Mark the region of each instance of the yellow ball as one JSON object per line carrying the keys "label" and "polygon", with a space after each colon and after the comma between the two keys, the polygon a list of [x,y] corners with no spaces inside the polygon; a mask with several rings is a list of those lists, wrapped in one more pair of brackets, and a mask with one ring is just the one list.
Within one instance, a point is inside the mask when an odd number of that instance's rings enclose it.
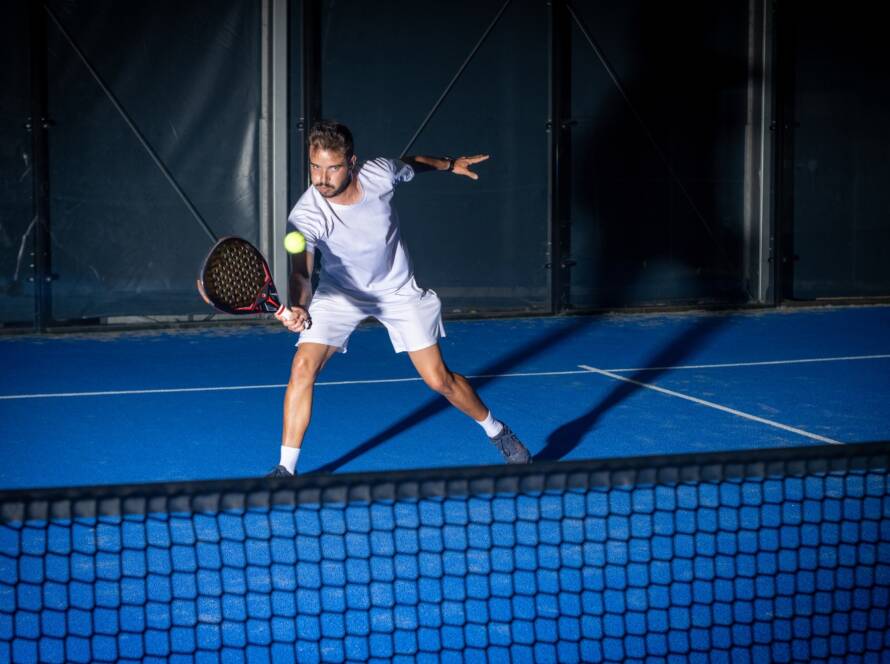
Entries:
{"label": "yellow ball", "polygon": [[293,254],[304,252],[306,244],[305,238],[299,231],[291,231],[284,237],[284,246],[287,252]]}

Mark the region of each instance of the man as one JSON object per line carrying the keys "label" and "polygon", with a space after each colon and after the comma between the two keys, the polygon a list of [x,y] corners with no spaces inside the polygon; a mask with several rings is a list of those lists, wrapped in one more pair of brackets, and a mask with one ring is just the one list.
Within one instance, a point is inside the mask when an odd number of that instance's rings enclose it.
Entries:
{"label": "man", "polygon": [[[495,419],[466,379],[446,368],[437,341],[444,334],[440,301],[434,292],[417,286],[410,259],[400,237],[397,214],[390,203],[396,184],[411,180],[416,172],[447,171],[477,180],[470,167],[489,158],[485,155],[453,158],[414,156],[397,161],[379,158],[358,164],[349,128],[334,121],[322,121],[312,127],[308,140],[312,186],[299,199],[289,216],[289,230],[298,230],[306,239],[306,250],[293,256],[289,293],[291,318],[278,317],[288,329],[300,335],[284,400],[284,418],[280,463],[269,476],[294,476],[301,446],[311,415],[314,383],[322,368],[335,352],[346,352],[349,336],[361,321],[372,315],[386,327],[395,352],[406,352],[426,384],[479,424],[508,463],[530,463],[530,454],[509,427]],[[312,293],[311,278],[316,249],[324,256],[317,291]]]}

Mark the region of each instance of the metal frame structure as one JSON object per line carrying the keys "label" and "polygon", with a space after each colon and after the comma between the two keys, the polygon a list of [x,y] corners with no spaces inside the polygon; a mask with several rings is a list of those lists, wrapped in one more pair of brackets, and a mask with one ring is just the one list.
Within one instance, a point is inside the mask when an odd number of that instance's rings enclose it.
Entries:
{"label": "metal frame structure", "polygon": [[548,134],[548,189],[549,195],[548,218],[548,250],[547,263],[549,283],[549,310],[551,314],[561,313],[570,307],[570,270],[573,264],[570,257],[571,247],[571,191],[570,187],[571,149],[571,77],[572,27],[566,0],[552,0],[549,4],[550,15],[549,30],[549,61],[548,116],[546,127]]}
{"label": "metal frame structure", "polygon": [[794,239],[794,136],[795,121],[794,96],[794,34],[792,8],[785,3],[776,2],[769,5],[773,12],[775,38],[771,50],[775,80],[770,127],[773,133],[774,146],[773,165],[773,185],[775,189],[773,208],[775,219],[771,229],[772,245],[770,275],[773,281],[773,291],[772,304],[777,304],[794,299],[794,264],[797,259],[793,245]]}
{"label": "metal frame structure", "polygon": [[773,65],[772,46],[773,18],[771,0],[749,0],[748,77],[745,159],[744,224],[745,277],[749,291],[756,304],[779,304],[776,289],[776,279],[773,270],[774,220],[774,193],[773,160],[775,151],[773,143],[774,134],[771,122],[774,95],[773,90]]}
{"label": "metal frame structure", "polygon": [[299,118],[296,128],[300,136],[296,158],[290,166],[300,174],[297,180],[303,186],[310,186],[310,177],[308,166],[308,132],[312,125],[321,115],[321,45],[319,37],[321,33],[321,10],[319,0],[301,0],[300,5],[300,42],[301,46],[299,76],[300,99]]}
{"label": "metal frame structure", "polygon": [[[569,0],[548,1],[549,14],[548,35],[548,117],[546,123],[548,150],[548,252],[547,256],[549,313],[558,314],[576,310],[571,304],[571,269],[574,264],[571,254],[571,128],[574,123],[571,117],[572,36],[576,26],[601,63],[690,204],[724,260],[732,262],[725,249],[717,241],[709,225],[671,167],[670,163],[625,91],[620,81]],[[775,81],[773,75],[773,0],[749,0],[749,51],[748,122],[745,155],[745,255],[744,273],[751,304],[780,304],[781,298],[775,287],[778,276],[775,272],[774,187],[782,184],[773,181],[774,142],[776,138],[769,121],[773,111]],[[321,34],[319,0],[301,0],[301,49],[300,88],[302,105],[297,128],[303,135],[314,120],[321,116],[320,43],[317,35]],[[406,155],[512,2],[505,0],[401,152]],[[301,140],[299,150],[290,168],[299,169],[301,176],[298,181],[309,186],[305,140]]]}
{"label": "metal frame structure", "polygon": [[289,59],[288,0],[263,0],[262,11],[262,46],[261,63],[262,75],[260,148],[260,189],[262,193],[260,204],[260,249],[269,259],[275,282],[282,285],[286,283],[288,274],[286,254],[281,243],[275,240],[284,236],[288,209],[288,93]]}
{"label": "metal frame structure", "polygon": [[[779,305],[791,296],[790,287],[793,277],[793,247],[789,246],[790,162],[793,98],[789,76],[793,44],[778,45],[789,38],[775,0],[749,0],[747,121],[746,126],[744,204],[744,276],[751,305]],[[306,134],[313,121],[321,116],[321,0],[262,0],[262,83],[260,133],[260,247],[270,259],[275,280],[286,284],[289,259],[277,239],[284,235],[289,204],[288,175],[293,172],[301,186],[309,184]],[[578,33],[591,47],[656,149],[664,157],[570,0],[553,0],[548,3],[548,115],[545,125],[548,149],[548,313],[581,312],[571,304],[571,112],[572,38]],[[48,144],[46,31],[49,19],[55,21],[58,28],[209,236],[214,235],[113,96],[43,1],[31,3],[31,146],[33,157],[35,218],[32,263],[35,299],[34,328],[38,333],[65,322],[52,318],[52,269],[51,265]],[[410,149],[512,2],[505,0],[401,153]],[[290,108],[290,80],[299,80],[299,108]],[[288,148],[293,131],[300,133],[291,154]],[[709,235],[708,221],[698,215]]]}
{"label": "metal frame structure", "polygon": [[56,276],[52,273],[51,254],[48,129],[53,125],[48,116],[47,18],[50,20],[145,151],[183,203],[194,219],[212,242],[217,236],[119,100],[49,6],[43,2],[35,0],[30,4],[31,67],[31,117],[27,126],[31,130],[35,215],[32,225],[34,232],[34,243],[31,281],[35,284],[35,307],[34,330],[43,333],[51,326],[58,323],[52,315],[52,282]]}
{"label": "metal frame structure", "polygon": [[34,284],[34,331],[45,332],[52,322],[52,288],[50,228],[48,129],[50,125],[48,115],[47,50],[47,22],[42,3],[32,2],[30,6],[31,56],[31,114],[27,126],[31,134],[34,204],[34,217],[32,224],[34,239],[31,260],[32,275],[30,279]]}

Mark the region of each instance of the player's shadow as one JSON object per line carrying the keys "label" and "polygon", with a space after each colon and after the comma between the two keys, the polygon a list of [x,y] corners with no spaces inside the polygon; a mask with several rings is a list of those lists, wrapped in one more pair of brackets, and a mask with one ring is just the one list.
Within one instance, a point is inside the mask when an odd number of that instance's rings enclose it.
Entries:
{"label": "player's shadow", "polygon": [[[620,404],[643,387],[621,381],[607,396],[584,415],[559,427],[548,437],[545,447],[534,456],[536,461],[560,460],[575,449],[604,413]],[[596,317],[571,318],[568,324],[518,348],[482,368],[478,373],[483,375],[471,381],[476,389],[481,388],[523,363],[584,331],[596,323]],[[728,320],[725,316],[714,315],[704,317],[653,355],[645,365],[654,369],[634,373],[630,378],[643,382],[651,382],[666,370],[657,367],[676,366],[713,336]],[[329,473],[337,471],[343,466],[431,417],[452,407],[443,397],[435,396],[401,419],[343,455],[320,466],[315,472]],[[527,440],[528,445],[534,450],[536,441]]]}
{"label": "player's shadow", "polygon": [[[576,335],[594,324],[595,319],[590,317],[571,319],[566,325],[555,331],[546,334],[514,350],[508,354],[490,363],[477,372],[482,376],[471,381],[476,390],[495,380],[497,376],[506,373],[556,345]],[[435,415],[453,407],[442,397],[437,395],[406,416],[348,452],[316,469],[316,472],[334,472],[343,466],[407,430]]]}
{"label": "player's shadow", "polygon": [[[562,459],[576,448],[587,434],[592,430],[603,415],[643,388],[636,384],[619,381],[607,396],[594,405],[592,409],[583,415],[559,427],[548,436],[546,446],[533,456],[536,461],[550,461]],[[693,327],[678,336],[649,358],[644,368],[626,377],[644,383],[652,383],[670,367],[678,365],[693,352],[704,345],[727,322],[727,317],[718,315],[701,318]]]}
{"label": "player's shadow", "polygon": [[[578,123],[570,128],[572,161],[576,176],[571,182],[571,235],[573,300],[580,306],[603,308],[681,304],[695,307],[747,302],[741,255],[741,200],[728,187],[727,163],[738,165],[745,156],[738,135],[727,127],[726,99],[737,99],[747,84],[747,62],[740,54],[713,43],[713,26],[725,25],[726,11],[715,5],[681,19],[670,6],[654,3],[645,6],[629,5],[623,9],[626,24],[640,26],[640,47],[628,52],[616,51],[624,96],[601,74],[609,59],[584,48],[573,64],[588,85],[573,88],[573,103],[579,104]],[[610,392],[583,415],[560,426],[547,437],[546,446],[535,455],[537,460],[559,460],[574,450],[605,414],[643,387],[617,380]],[[722,316],[706,316],[657,351],[646,361],[647,368],[677,365],[717,332],[727,319]],[[629,377],[645,384],[656,380],[664,371],[646,369]],[[591,5],[581,13],[594,20],[598,11]],[[587,27],[602,29],[604,23],[588,19]],[[740,30],[722,28],[735,38]],[[733,114],[743,107],[735,104]]]}

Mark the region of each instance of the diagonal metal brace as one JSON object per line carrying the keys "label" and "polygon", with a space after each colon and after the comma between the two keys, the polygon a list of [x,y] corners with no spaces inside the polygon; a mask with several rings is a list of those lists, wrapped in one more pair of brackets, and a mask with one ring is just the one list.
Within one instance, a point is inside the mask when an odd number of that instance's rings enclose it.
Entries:
{"label": "diagonal metal brace", "polygon": [[488,36],[500,19],[504,12],[510,4],[512,0],[506,0],[465,60],[444,90],[410,140],[401,152],[399,157],[404,157],[412,146],[440,106]]}
{"label": "diagonal metal brace", "polygon": [[44,4],[44,8],[50,18],[99,86],[150,157],[179,196],[191,214],[211,240],[215,242],[218,239],[216,235],[201,215],[163,162],[127,113],[121,104],[79,47],[50,8]]}
{"label": "diagonal metal brace", "polygon": [[734,269],[740,267],[730,258],[722,244],[715,235],[711,227],[685,187],[641,115],[637,110],[625,90],[615,72],[596,43],[580,17],[572,6],[571,2],[567,1],[566,7],[584,37],[600,61],[605,70],[653,147],[656,153],[667,169],[670,176],[675,182],[696,216],[719,252],[721,257],[726,265]]}

